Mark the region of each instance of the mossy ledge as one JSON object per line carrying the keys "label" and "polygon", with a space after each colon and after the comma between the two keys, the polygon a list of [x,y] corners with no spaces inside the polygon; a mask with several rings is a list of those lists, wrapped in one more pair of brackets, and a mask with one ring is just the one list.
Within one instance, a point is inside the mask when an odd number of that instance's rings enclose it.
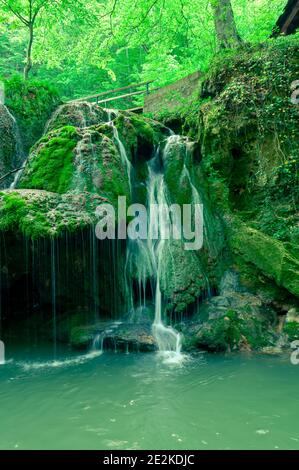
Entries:
{"label": "mossy ledge", "polygon": [[57,237],[65,231],[74,232],[92,225],[96,223],[95,211],[97,206],[102,203],[110,201],[98,195],[87,193],[76,194],[74,193],[61,194],[53,193],[41,190],[8,190],[0,192],[0,231],[5,232],[17,232],[29,238],[50,237],[50,238]]}

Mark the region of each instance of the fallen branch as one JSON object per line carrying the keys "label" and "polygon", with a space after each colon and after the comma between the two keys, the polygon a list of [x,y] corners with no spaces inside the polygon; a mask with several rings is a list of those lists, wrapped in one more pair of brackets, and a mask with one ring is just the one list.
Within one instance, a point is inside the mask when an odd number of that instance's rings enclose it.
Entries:
{"label": "fallen branch", "polygon": [[0,182],[5,179],[12,174],[24,169],[25,169],[25,166],[12,170],[4,175],[5,176],[0,177]]}

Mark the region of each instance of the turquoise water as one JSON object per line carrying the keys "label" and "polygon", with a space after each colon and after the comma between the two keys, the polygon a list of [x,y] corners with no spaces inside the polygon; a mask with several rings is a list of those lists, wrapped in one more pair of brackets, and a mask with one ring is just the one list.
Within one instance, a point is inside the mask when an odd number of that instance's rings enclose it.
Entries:
{"label": "turquoise water", "polygon": [[233,356],[229,357],[203,354],[187,358],[182,365],[165,364],[157,354],[122,354],[106,353],[102,355],[72,356],[65,352],[53,363],[48,351],[27,353],[25,358],[17,351],[10,355],[15,358],[0,368],[0,449],[172,449],[299,449],[299,366],[292,366],[287,358]]}

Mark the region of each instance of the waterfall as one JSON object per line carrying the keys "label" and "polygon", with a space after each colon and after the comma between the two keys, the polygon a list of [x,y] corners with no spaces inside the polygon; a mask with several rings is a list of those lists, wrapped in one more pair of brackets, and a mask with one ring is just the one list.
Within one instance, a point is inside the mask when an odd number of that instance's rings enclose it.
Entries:
{"label": "waterfall", "polygon": [[131,183],[132,173],[132,165],[127,155],[127,153],[123,143],[122,142],[119,136],[119,133],[117,127],[116,127],[112,118],[112,114],[116,115],[117,117],[117,112],[111,109],[104,109],[107,113],[108,117],[108,125],[112,127],[113,133],[113,138],[118,149],[121,160],[126,169],[128,178],[129,184],[130,193],[132,193],[132,187]]}
{"label": "waterfall", "polygon": [[[139,292],[138,306],[134,307],[136,315],[138,318],[137,309],[140,313],[146,306],[146,296],[147,284],[150,283],[154,308],[154,318],[152,326],[152,331],[160,353],[167,362],[179,362],[183,357],[181,353],[181,335],[170,326],[165,324],[165,320],[163,317],[163,302],[161,288],[161,275],[164,269],[163,256],[170,247],[171,240],[169,240],[167,235],[172,233],[172,222],[168,214],[163,212],[163,208],[169,205],[169,203],[166,184],[164,180],[163,169],[160,164],[161,158],[161,149],[158,148],[154,156],[147,164],[148,169],[147,190],[147,215],[148,235],[146,240],[138,238],[134,240],[129,239],[127,245],[127,256],[126,271],[128,271],[128,277],[133,284],[133,279],[136,279]],[[167,157],[168,151],[179,136],[170,136],[167,140],[162,160]],[[131,296],[133,299],[132,288],[131,284]]]}
{"label": "waterfall", "polygon": [[[161,271],[163,268],[163,253],[168,244],[167,233],[171,233],[171,222],[169,215],[160,213],[157,220],[157,214],[156,207],[162,208],[168,205],[167,194],[167,190],[162,172],[159,168],[159,150],[155,156],[148,164],[149,176],[147,184],[148,196],[148,208],[149,214],[148,226],[151,232],[149,235],[147,242],[148,249],[152,260],[152,264],[155,281],[155,316],[153,326],[153,334],[157,343],[160,352],[170,361],[176,362],[182,358],[181,351],[181,335],[170,326],[165,326],[163,322],[162,301],[162,296],[160,283],[161,275]],[[164,151],[164,157],[167,157],[167,153],[171,145],[175,140],[177,136],[170,136],[167,141]]]}

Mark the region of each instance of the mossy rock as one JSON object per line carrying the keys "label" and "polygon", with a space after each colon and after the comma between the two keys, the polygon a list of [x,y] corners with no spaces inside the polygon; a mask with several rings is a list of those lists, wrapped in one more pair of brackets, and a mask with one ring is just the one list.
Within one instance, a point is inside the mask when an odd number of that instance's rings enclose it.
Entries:
{"label": "mossy rock", "polygon": [[[11,114],[4,105],[0,104],[0,177],[21,166],[24,159],[24,155],[16,122]],[[14,174],[0,181],[0,188],[6,188],[13,182]]]}
{"label": "mossy rock", "polygon": [[272,238],[252,228],[247,226],[243,223],[239,222],[232,226],[229,237],[229,241],[232,248],[237,254],[241,254],[247,262],[249,262],[256,266],[262,273],[275,281],[277,285],[283,287],[296,297],[299,297],[299,263],[286,249],[283,243]]}
{"label": "mossy rock", "polygon": [[108,115],[106,111],[95,103],[81,101],[79,102],[71,102],[60,106],[53,114],[51,118],[47,124],[46,131],[47,132],[66,126],[73,126],[79,128],[84,128],[89,127],[93,125],[97,125],[108,121]]}
{"label": "mossy rock", "polygon": [[24,80],[21,75],[16,75],[4,81],[5,86],[6,104],[16,119],[19,127],[25,152],[29,152],[31,147],[42,135],[47,122],[53,112],[61,102],[58,92],[51,84],[33,79]]}
{"label": "mossy rock", "polygon": [[165,140],[171,131],[156,121],[127,112],[123,111],[119,111],[115,120],[114,123],[118,130],[120,137],[124,143],[126,149],[131,158],[132,164],[137,160],[148,161],[153,155],[154,151],[164,138]]}
{"label": "mossy rock", "polygon": [[95,193],[107,198],[116,206],[118,196],[126,196],[130,199],[128,176],[126,170],[122,163],[115,144],[110,137],[100,133],[94,128],[79,129],[72,126],[65,126],[46,135],[35,145],[19,182],[19,189],[40,189],[61,194],[71,191],[78,193],[85,192]]}
{"label": "mossy rock", "polygon": [[200,327],[196,335],[196,341],[197,347],[218,352],[222,351],[245,350],[258,350],[270,344],[273,344],[274,338],[274,333],[269,329],[269,325],[261,318],[254,315],[246,309],[237,311],[229,309],[218,318],[209,320]]}
{"label": "mossy rock", "polygon": [[283,333],[285,333],[288,337],[289,342],[291,343],[292,341],[299,340],[299,323],[294,321],[292,322],[286,322],[283,329]]}
{"label": "mossy rock", "polygon": [[76,194],[70,193],[62,195],[39,190],[8,190],[0,192],[0,231],[7,232],[16,231],[30,238],[49,237],[57,237],[66,231],[73,232],[96,224],[97,220],[95,215],[96,207],[103,202],[109,202],[109,200],[105,199],[98,195],[87,193]]}
{"label": "mossy rock", "polygon": [[168,300],[167,308],[170,312],[181,313],[186,311],[189,306],[195,303],[197,299],[207,292],[208,285],[206,275],[206,269],[203,265],[200,256],[197,252],[185,250],[182,241],[171,240],[164,245],[161,260],[161,290],[164,296]]}

